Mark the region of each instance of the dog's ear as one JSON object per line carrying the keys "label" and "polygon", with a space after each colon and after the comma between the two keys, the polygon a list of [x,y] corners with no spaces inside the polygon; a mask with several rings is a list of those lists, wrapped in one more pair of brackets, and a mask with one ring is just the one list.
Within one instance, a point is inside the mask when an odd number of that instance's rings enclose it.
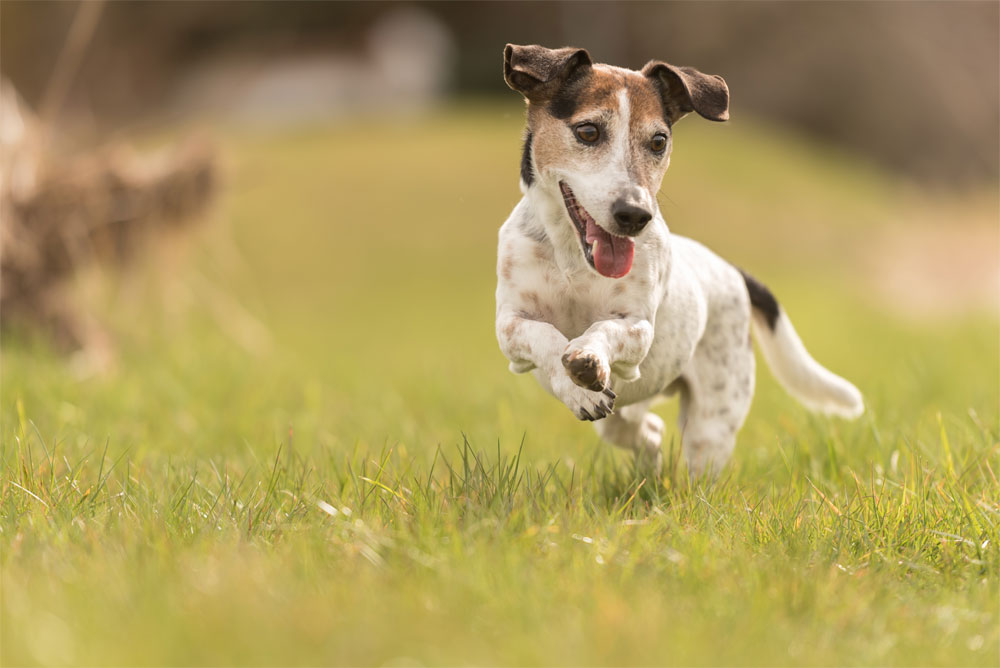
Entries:
{"label": "dog's ear", "polygon": [[551,97],[568,81],[590,70],[592,62],[588,52],[584,49],[568,47],[557,49],[550,49],[536,45],[526,46],[507,44],[504,50],[504,78],[508,86],[524,95],[529,101],[538,102]]}
{"label": "dog's ear", "polygon": [[642,70],[642,74],[651,79],[659,89],[665,110],[672,124],[693,110],[706,119],[716,121],[725,121],[729,119],[729,89],[723,78],[716,75],[708,75],[689,67],[678,67],[659,61],[649,61]]}

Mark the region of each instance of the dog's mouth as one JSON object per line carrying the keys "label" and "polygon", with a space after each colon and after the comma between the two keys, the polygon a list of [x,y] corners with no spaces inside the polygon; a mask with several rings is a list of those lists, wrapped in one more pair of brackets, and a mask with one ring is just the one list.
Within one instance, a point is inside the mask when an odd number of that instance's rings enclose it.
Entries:
{"label": "dog's mouth", "polygon": [[578,201],[572,191],[565,183],[560,181],[559,184],[569,216],[577,230],[586,260],[601,275],[612,278],[621,278],[631,270],[634,257],[634,242],[632,238],[613,235],[601,228]]}

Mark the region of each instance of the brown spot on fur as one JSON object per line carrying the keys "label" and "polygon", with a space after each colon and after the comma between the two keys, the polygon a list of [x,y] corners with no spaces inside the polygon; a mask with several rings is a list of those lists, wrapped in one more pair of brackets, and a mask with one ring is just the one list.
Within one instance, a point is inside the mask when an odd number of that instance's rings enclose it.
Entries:
{"label": "brown spot on fur", "polygon": [[510,280],[512,276],[513,258],[508,255],[503,260],[501,264],[501,275],[504,280]]}
{"label": "brown spot on fur", "polygon": [[534,291],[522,292],[520,296],[522,302],[529,303],[538,311],[541,311],[541,305],[539,296],[537,292]]}
{"label": "brown spot on fur", "polygon": [[623,295],[626,290],[626,285],[621,282],[616,282],[612,289],[612,293],[617,296]]}

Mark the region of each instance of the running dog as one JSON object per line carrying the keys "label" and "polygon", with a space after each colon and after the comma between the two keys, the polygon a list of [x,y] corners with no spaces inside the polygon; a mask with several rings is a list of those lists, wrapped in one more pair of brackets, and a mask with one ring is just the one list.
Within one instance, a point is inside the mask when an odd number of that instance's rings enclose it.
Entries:
{"label": "running dog", "polygon": [[660,476],[664,422],[649,409],[658,398],[679,394],[683,451],[691,477],[716,474],[728,461],[751,403],[755,381],[755,359],[750,336],[751,324],[765,359],[786,390],[811,409],[854,419],[864,411],[862,396],[852,384],[824,368],[809,355],[782,308],[764,285],[693,240],[670,234],[655,199],[670,160],[674,125],[690,111],[715,122],[729,118],[729,90],[723,78],[653,60],[639,71],[593,63],[586,49],[507,45],[504,51],[505,82],[527,100],[527,125],[519,177],[523,197],[499,231],[496,335],[513,373],[533,372],[539,383],[580,419],[594,421],[601,438],[634,452],[641,471]]}

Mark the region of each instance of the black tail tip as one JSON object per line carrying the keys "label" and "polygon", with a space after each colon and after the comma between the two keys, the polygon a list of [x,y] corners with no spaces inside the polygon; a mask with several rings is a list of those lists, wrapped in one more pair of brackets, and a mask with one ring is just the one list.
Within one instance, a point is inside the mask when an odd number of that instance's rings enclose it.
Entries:
{"label": "black tail tip", "polygon": [[747,288],[752,307],[762,314],[766,320],[770,329],[774,331],[780,312],[780,307],[772,292],[763,284],[745,271],[741,269],[737,268],[743,278]]}

